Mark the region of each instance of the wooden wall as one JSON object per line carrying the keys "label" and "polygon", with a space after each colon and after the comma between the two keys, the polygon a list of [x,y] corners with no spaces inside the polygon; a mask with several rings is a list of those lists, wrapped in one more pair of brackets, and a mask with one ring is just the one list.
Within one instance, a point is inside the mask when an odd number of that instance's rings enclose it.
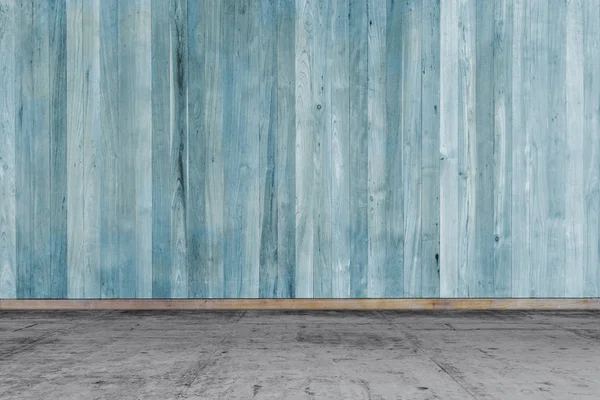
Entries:
{"label": "wooden wall", "polygon": [[587,0],[0,0],[0,298],[123,298],[534,297],[598,297],[600,291],[600,1]]}

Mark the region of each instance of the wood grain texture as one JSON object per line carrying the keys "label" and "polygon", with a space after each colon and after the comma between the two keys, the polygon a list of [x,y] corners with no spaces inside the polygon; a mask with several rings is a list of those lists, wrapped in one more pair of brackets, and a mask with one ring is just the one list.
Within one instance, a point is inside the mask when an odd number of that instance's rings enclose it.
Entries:
{"label": "wood grain texture", "polygon": [[35,310],[214,310],[330,310],[357,310],[370,311],[389,310],[424,311],[460,310],[469,311],[518,310],[524,311],[531,310],[600,310],[600,299],[548,299],[544,298],[532,299],[508,299],[478,298],[476,299],[207,299],[173,299],[169,300],[153,299],[67,300],[28,300],[0,299],[0,311]]}
{"label": "wood grain texture", "polygon": [[16,287],[16,275],[17,271],[16,258],[16,226],[15,177],[16,155],[15,151],[16,131],[15,120],[16,110],[15,103],[18,85],[16,64],[17,50],[16,43],[18,31],[17,17],[18,13],[18,4],[13,0],[1,0],[0,5],[0,92],[4,94],[0,99],[0,235],[0,297],[14,298],[17,294]]}
{"label": "wood grain texture", "polygon": [[[497,302],[491,298],[600,297],[600,95],[600,10],[594,0],[256,0],[52,0],[0,0],[0,141],[0,298],[142,299],[197,298],[306,298],[296,303],[274,302],[41,303],[10,303],[30,307],[59,304],[63,307],[318,307],[428,307],[432,309],[464,306],[453,300],[402,301],[398,298],[481,298],[467,307],[561,307],[561,302]],[[314,298],[367,298],[395,300],[350,303],[310,302]],[[569,300],[568,305],[590,306]]]}

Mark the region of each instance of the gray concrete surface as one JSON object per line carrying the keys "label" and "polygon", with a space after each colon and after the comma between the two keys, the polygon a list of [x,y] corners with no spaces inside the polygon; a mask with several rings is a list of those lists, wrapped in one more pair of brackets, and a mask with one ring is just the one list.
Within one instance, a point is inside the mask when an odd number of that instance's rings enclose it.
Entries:
{"label": "gray concrete surface", "polygon": [[112,312],[0,312],[0,399],[371,399],[600,399],[600,312],[444,312],[440,313],[392,312]]}

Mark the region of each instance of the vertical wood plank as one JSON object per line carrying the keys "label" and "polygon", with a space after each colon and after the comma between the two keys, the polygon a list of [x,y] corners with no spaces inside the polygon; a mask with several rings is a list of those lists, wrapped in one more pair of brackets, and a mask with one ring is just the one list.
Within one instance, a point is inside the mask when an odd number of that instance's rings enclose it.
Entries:
{"label": "vertical wood plank", "polygon": [[[209,41],[210,19],[213,11],[207,7],[212,4],[206,2],[188,1],[187,7],[188,65],[188,79],[188,153],[186,225],[187,229],[187,246],[188,296],[192,298],[208,297],[209,293],[208,283],[209,279],[207,249],[207,242],[209,233],[207,225],[207,207],[205,194],[207,182],[207,157],[207,116],[206,99],[210,97],[205,91],[210,90],[211,81],[207,77],[208,72],[205,68],[205,53],[211,51],[214,58],[215,50],[215,43]],[[165,219],[168,214],[164,211],[159,214],[160,209],[165,210],[168,204],[164,198],[160,203],[153,201],[154,224],[153,234],[160,237],[163,244],[169,239],[163,231],[156,231],[156,225],[166,225]],[[153,264],[156,272],[163,267],[160,262],[169,263],[168,259],[162,262],[162,257],[170,257],[169,251],[160,247],[156,238],[153,243],[154,255]],[[156,198],[162,197],[162,192],[154,188],[155,184],[159,187],[166,177],[158,171],[157,160],[153,162],[153,188]],[[159,118],[166,112],[166,106],[159,108],[160,102],[155,102],[152,107],[157,107],[153,113],[153,128],[158,132],[159,126],[165,121]],[[152,16],[158,25],[160,20],[158,13],[164,2],[155,0],[157,4],[153,4]],[[156,76],[153,68],[153,79],[156,85],[165,86],[164,77]],[[162,286],[162,280],[156,275],[154,287]],[[162,26],[153,27],[153,34],[158,31]],[[153,63],[159,62],[153,55]],[[166,142],[160,146],[167,146]]]}
{"label": "vertical wood plank", "polygon": [[[257,52],[258,37],[256,28],[257,18],[257,6],[255,2],[226,2],[225,43],[224,54],[227,58],[225,68],[225,77],[224,108],[228,108],[224,123],[224,145],[225,203],[226,214],[225,231],[226,236],[224,257],[225,275],[225,298],[250,297],[256,291],[255,298],[258,294],[258,250],[260,244],[258,240],[258,211],[259,195],[258,188],[259,130],[255,97],[258,87],[258,78],[251,64],[251,56]],[[234,30],[230,29],[231,25],[238,28]]]}
{"label": "vertical wood plank", "polygon": [[120,170],[119,183],[120,207],[122,211],[120,227],[124,230],[125,236],[121,249],[128,255],[128,260],[121,270],[120,296],[125,298],[136,297],[151,297],[152,283],[152,252],[151,248],[152,228],[151,204],[152,200],[151,183],[152,164],[151,91],[151,23],[150,0],[142,1],[121,1],[118,5],[119,24],[118,28],[119,54],[119,126],[121,133],[119,137]]}
{"label": "vertical wood plank", "polygon": [[494,76],[494,2],[476,2],[475,35],[476,44],[475,48],[475,97],[468,100],[476,102],[473,106],[475,110],[475,137],[471,139],[475,148],[470,148],[470,157],[474,151],[473,168],[469,173],[474,175],[473,179],[475,187],[475,206],[471,209],[476,213],[470,216],[475,230],[475,242],[468,245],[475,247],[474,259],[469,261],[469,297],[485,297],[494,290],[493,282],[494,222],[494,104],[493,80]]}
{"label": "vertical wood plank", "polygon": [[311,23],[314,35],[313,42],[310,47],[311,53],[311,68],[313,72],[311,76],[312,98],[312,112],[313,132],[315,144],[313,156],[314,160],[313,183],[315,187],[316,201],[312,217],[315,225],[314,238],[315,248],[313,266],[313,296],[317,298],[328,298],[332,296],[332,216],[331,145],[332,137],[331,132],[332,104],[331,100],[332,82],[333,57],[329,51],[331,47],[331,1],[325,2],[311,1],[313,10]]}
{"label": "vertical wood plank", "polygon": [[[580,296],[584,293],[585,277],[585,196],[584,167],[585,127],[584,45],[583,36],[584,24],[583,6],[581,0],[554,1],[550,10],[550,47],[549,105],[550,109],[548,141],[552,158],[548,163],[548,181],[550,186],[550,240],[548,244],[548,275],[546,282],[555,284],[541,295],[552,297],[573,297]],[[562,220],[558,227],[554,220],[559,216]],[[560,201],[560,208],[556,210],[557,201]],[[558,98],[563,102],[556,104]]]}
{"label": "vertical wood plank", "polygon": [[182,0],[166,4],[162,2],[152,2],[152,130],[152,190],[153,236],[152,243],[153,253],[152,296],[182,298],[188,296],[187,232],[186,227],[188,195],[188,116],[187,112],[188,94],[188,59],[187,2]]}
{"label": "vertical wood plank", "polygon": [[477,138],[476,115],[476,10],[477,4],[475,0],[460,0],[458,8],[459,39],[458,68],[458,143],[458,205],[458,281],[457,292],[460,297],[471,297],[471,292],[475,289],[471,284],[471,277],[476,270],[471,268],[476,263],[477,239],[476,223],[477,214],[476,210],[477,188],[477,179],[476,148]]}
{"label": "vertical wood plank", "polygon": [[368,119],[368,184],[369,204],[368,225],[369,241],[368,264],[368,297],[383,297],[385,293],[385,271],[387,259],[387,238],[386,231],[387,219],[386,210],[389,199],[386,175],[386,142],[387,133],[386,102],[386,3],[374,0],[368,0],[368,86],[367,97]]}
{"label": "vertical wood plank", "polygon": [[368,220],[369,201],[368,194],[368,47],[368,27],[367,0],[350,0],[349,5],[349,84],[349,106],[350,110],[349,121],[349,169],[350,173],[349,184],[349,212],[351,217],[350,226],[350,296],[358,298],[368,297],[368,265],[369,243]]}
{"label": "vertical wood plank", "polygon": [[100,127],[99,87],[100,69],[100,44],[99,29],[100,1],[85,2],[78,0],[67,0],[67,101],[69,105],[67,117],[67,130],[68,194],[67,198],[68,216],[68,297],[73,298],[100,298],[100,292],[100,178],[103,156],[100,151],[101,132]]}
{"label": "vertical wood plank", "polygon": [[350,297],[350,257],[351,233],[350,194],[350,128],[349,124],[350,116],[350,69],[349,46],[349,0],[333,0],[331,12],[331,31],[330,54],[333,59],[331,65],[331,104],[330,108],[331,122],[331,220],[332,226],[331,238],[332,254],[331,297],[344,298]]}
{"label": "vertical wood plank", "polygon": [[441,32],[440,41],[440,297],[458,297],[458,264],[459,260],[458,201],[458,76],[458,0],[449,0],[441,2],[440,17]]}
{"label": "vertical wood plank", "polygon": [[422,142],[421,149],[422,155],[421,220],[422,272],[421,287],[419,293],[420,297],[439,297],[440,291],[439,250],[440,236],[439,232],[440,212],[440,31],[440,0],[424,0],[422,13],[423,21],[421,28],[422,41],[421,52],[422,75],[421,84],[421,126]]}
{"label": "vertical wood plank", "polygon": [[18,266],[17,283],[17,298],[45,298],[51,296],[49,288],[54,275],[50,253],[50,227],[51,219],[50,186],[51,149],[50,134],[50,97],[49,22],[48,3],[40,1],[20,3],[19,25],[21,29],[17,67],[22,73],[18,88],[17,111],[17,130],[16,153],[18,154],[16,168],[16,188],[17,249],[16,260]]}
{"label": "vertical wood plank", "polygon": [[48,292],[50,298],[63,298],[67,296],[68,289],[67,278],[68,274],[67,265],[68,237],[67,205],[66,201],[68,189],[67,182],[67,70],[66,62],[67,44],[66,0],[58,0],[49,4],[50,9],[49,30],[49,74],[50,108],[49,134],[50,138],[50,238],[51,272]]}
{"label": "vertical wood plank", "polygon": [[224,228],[225,209],[224,204],[224,160],[223,156],[224,126],[225,120],[229,115],[225,113],[223,100],[225,88],[224,72],[225,64],[223,54],[226,50],[225,23],[225,7],[219,0],[214,0],[203,9],[207,12],[206,39],[206,46],[204,70],[204,76],[207,83],[204,109],[213,111],[205,113],[205,119],[207,158],[207,180],[205,188],[208,271],[208,297],[216,298],[224,296],[224,245],[225,241]]}
{"label": "vertical wood plank", "polygon": [[313,218],[316,206],[316,191],[313,172],[317,161],[314,154],[316,146],[313,121],[314,115],[313,107],[318,107],[313,102],[314,90],[312,86],[313,76],[313,61],[312,46],[314,41],[313,12],[313,5],[311,0],[296,0],[296,29],[295,54],[296,98],[295,102],[296,120],[296,154],[295,158],[296,184],[296,254],[295,294],[297,298],[308,298],[313,297],[313,277],[315,250],[314,234],[315,230]]}
{"label": "vertical wood plank", "polygon": [[[422,169],[421,88],[423,71],[421,53],[422,1],[412,1],[395,12],[400,12],[399,20],[390,19],[390,32],[397,25],[401,26],[401,39],[402,57],[401,68],[402,80],[400,90],[401,95],[399,107],[401,111],[400,132],[395,127],[395,121],[388,120],[389,132],[391,143],[387,146],[388,158],[388,183],[390,192],[393,196],[389,205],[396,204],[394,189],[399,180],[393,171],[402,170],[403,201],[399,204],[404,207],[404,216],[403,289],[391,287],[384,296],[398,297],[403,294],[408,297],[417,297],[421,295],[422,279],[422,241],[421,224],[422,212],[421,203]],[[401,167],[393,162],[399,157],[392,153],[397,146],[402,148]],[[386,283],[392,280],[399,274],[392,269],[385,274]],[[386,219],[392,221],[397,218],[393,205]],[[389,240],[387,246],[389,251],[399,247],[399,243]],[[393,52],[401,46],[391,42],[387,47]],[[395,96],[396,90],[387,78],[391,96]],[[387,262],[389,268],[397,257],[390,257]],[[401,134],[402,139],[396,142],[393,136]],[[394,102],[388,99],[388,107],[394,108]],[[391,228],[389,235],[396,229]],[[388,110],[388,115],[395,115]]]}
{"label": "vertical wood plank", "polygon": [[18,48],[14,45],[17,43],[19,26],[17,22],[18,12],[18,4],[13,0],[0,0],[0,93],[4,93],[0,100],[0,200],[0,252],[0,298],[16,298],[17,294],[16,285],[16,253],[17,249],[15,213],[16,209],[15,194],[15,149],[16,133],[15,118],[17,114],[15,98],[20,71],[15,64]]}
{"label": "vertical wood plank", "polygon": [[259,6],[259,32],[260,43],[257,54],[252,55],[253,59],[259,58],[259,78],[261,82],[259,89],[259,141],[260,145],[259,166],[259,206],[260,236],[259,273],[259,298],[266,298],[277,297],[278,275],[278,202],[277,189],[278,185],[276,169],[278,120],[277,108],[277,81],[276,60],[278,21],[278,10],[282,5],[263,2]]}
{"label": "vertical wood plank", "polygon": [[[420,83],[420,57],[416,53],[419,49],[419,40],[416,34],[416,25],[412,23],[419,17],[420,2],[401,2],[387,1],[384,20],[385,38],[385,124],[387,132],[384,133],[385,152],[374,157],[382,157],[385,167],[385,183],[384,218],[383,227],[385,239],[382,270],[382,296],[401,297],[406,293],[411,293],[411,277],[418,275],[409,270],[405,273],[405,253],[406,217],[405,203],[406,191],[412,192],[414,188],[405,184],[407,167],[403,164],[405,154],[410,156],[416,148],[410,146],[411,134],[420,135],[420,96],[420,86],[418,93],[412,92],[418,98],[411,98],[409,92]],[[412,226],[412,234],[418,234],[420,227]],[[415,220],[420,220],[420,211],[415,209]],[[415,248],[419,246],[419,240],[414,240]],[[420,160],[418,165],[414,171],[420,170]],[[412,76],[406,79],[405,72]],[[405,91],[405,85],[410,86],[409,90]],[[419,199],[420,193],[412,198]],[[411,80],[417,77],[417,83]],[[418,43],[410,43],[416,39]],[[419,123],[418,129],[414,123]],[[419,181],[414,186],[419,187]],[[417,76],[415,68],[419,71]]]}
{"label": "vertical wood plank", "polygon": [[600,272],[598,268],[600,262],[600,135],[594,133],[600,132],[600,85],[600,71],[598,67],[600,63],[600,9],[594,1],[582,1],[583,11],[583,55],[584,59],[583,72],[583,106],[584,118],[583,127],[585,134],[585,141],[583,150],[584,202],[584,253],[583,288],[582,297],[600,297]]}
{"label": "vertical wood plank", "polygon": [[296,115],[295,111],[296,91],[295,45],[296,39],[296,24],[297,12],[294,0],[281,0],[277,9],[277,45],[276,49],[277,65],[277,131],[275,132],[277,147],[276,151],[277,159],[275,166],[276,170],[277,194],[277,223],[278,229],[277,250],[278,270],[275,293],[275,297],[296,297],[295,271],[298,267],[296,263],[296,190],[296,145]]}
{"label": "vertical wood plank", "polygon": [[129,233],[124,231],[121,218],[123,197],[120,192],[122,183],[120,183],[122,166],[123,161],[120,157],[122,149],[119,122],[119,75],[118,38],[119,34],[118,7],[118,0],[102,0],[100,4],[100,122],[102,141],[101,152],[104,156],[104,167],[101,175],[102,189],[100,193],[101,225],[101,245],[100,276],[101,286],[100,297],[105,298],[116,298],[121,297],[120,285],[122,269],[127,267],[129,263],[127,252],[123,250],[131,241]]}
{"label": "vertical wood plank", "polygon": [[513,0],[502,0],[494,3],[494,53],[493,76],[494,90],[493,96],[494,112],[494,156],[493,160],[494,176],[494,241],[492,278],[493,288],[489,295],[493,297],[510,297],[512,290],[512,230],[511,219],[512,197],[512,138],[512,74]]}

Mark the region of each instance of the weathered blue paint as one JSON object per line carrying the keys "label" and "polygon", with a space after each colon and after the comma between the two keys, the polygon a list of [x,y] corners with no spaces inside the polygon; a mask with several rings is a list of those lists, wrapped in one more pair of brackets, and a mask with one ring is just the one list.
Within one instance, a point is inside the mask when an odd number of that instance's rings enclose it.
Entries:
{"label": "weathered blue paint", "polygon": [[97,298],[490,297],[596,297],[600,295],[600,134],[600,10],[594,0],[440,0],[235,0],[76,0],[30,1],[0,0],[0,155],[0,298]]}

